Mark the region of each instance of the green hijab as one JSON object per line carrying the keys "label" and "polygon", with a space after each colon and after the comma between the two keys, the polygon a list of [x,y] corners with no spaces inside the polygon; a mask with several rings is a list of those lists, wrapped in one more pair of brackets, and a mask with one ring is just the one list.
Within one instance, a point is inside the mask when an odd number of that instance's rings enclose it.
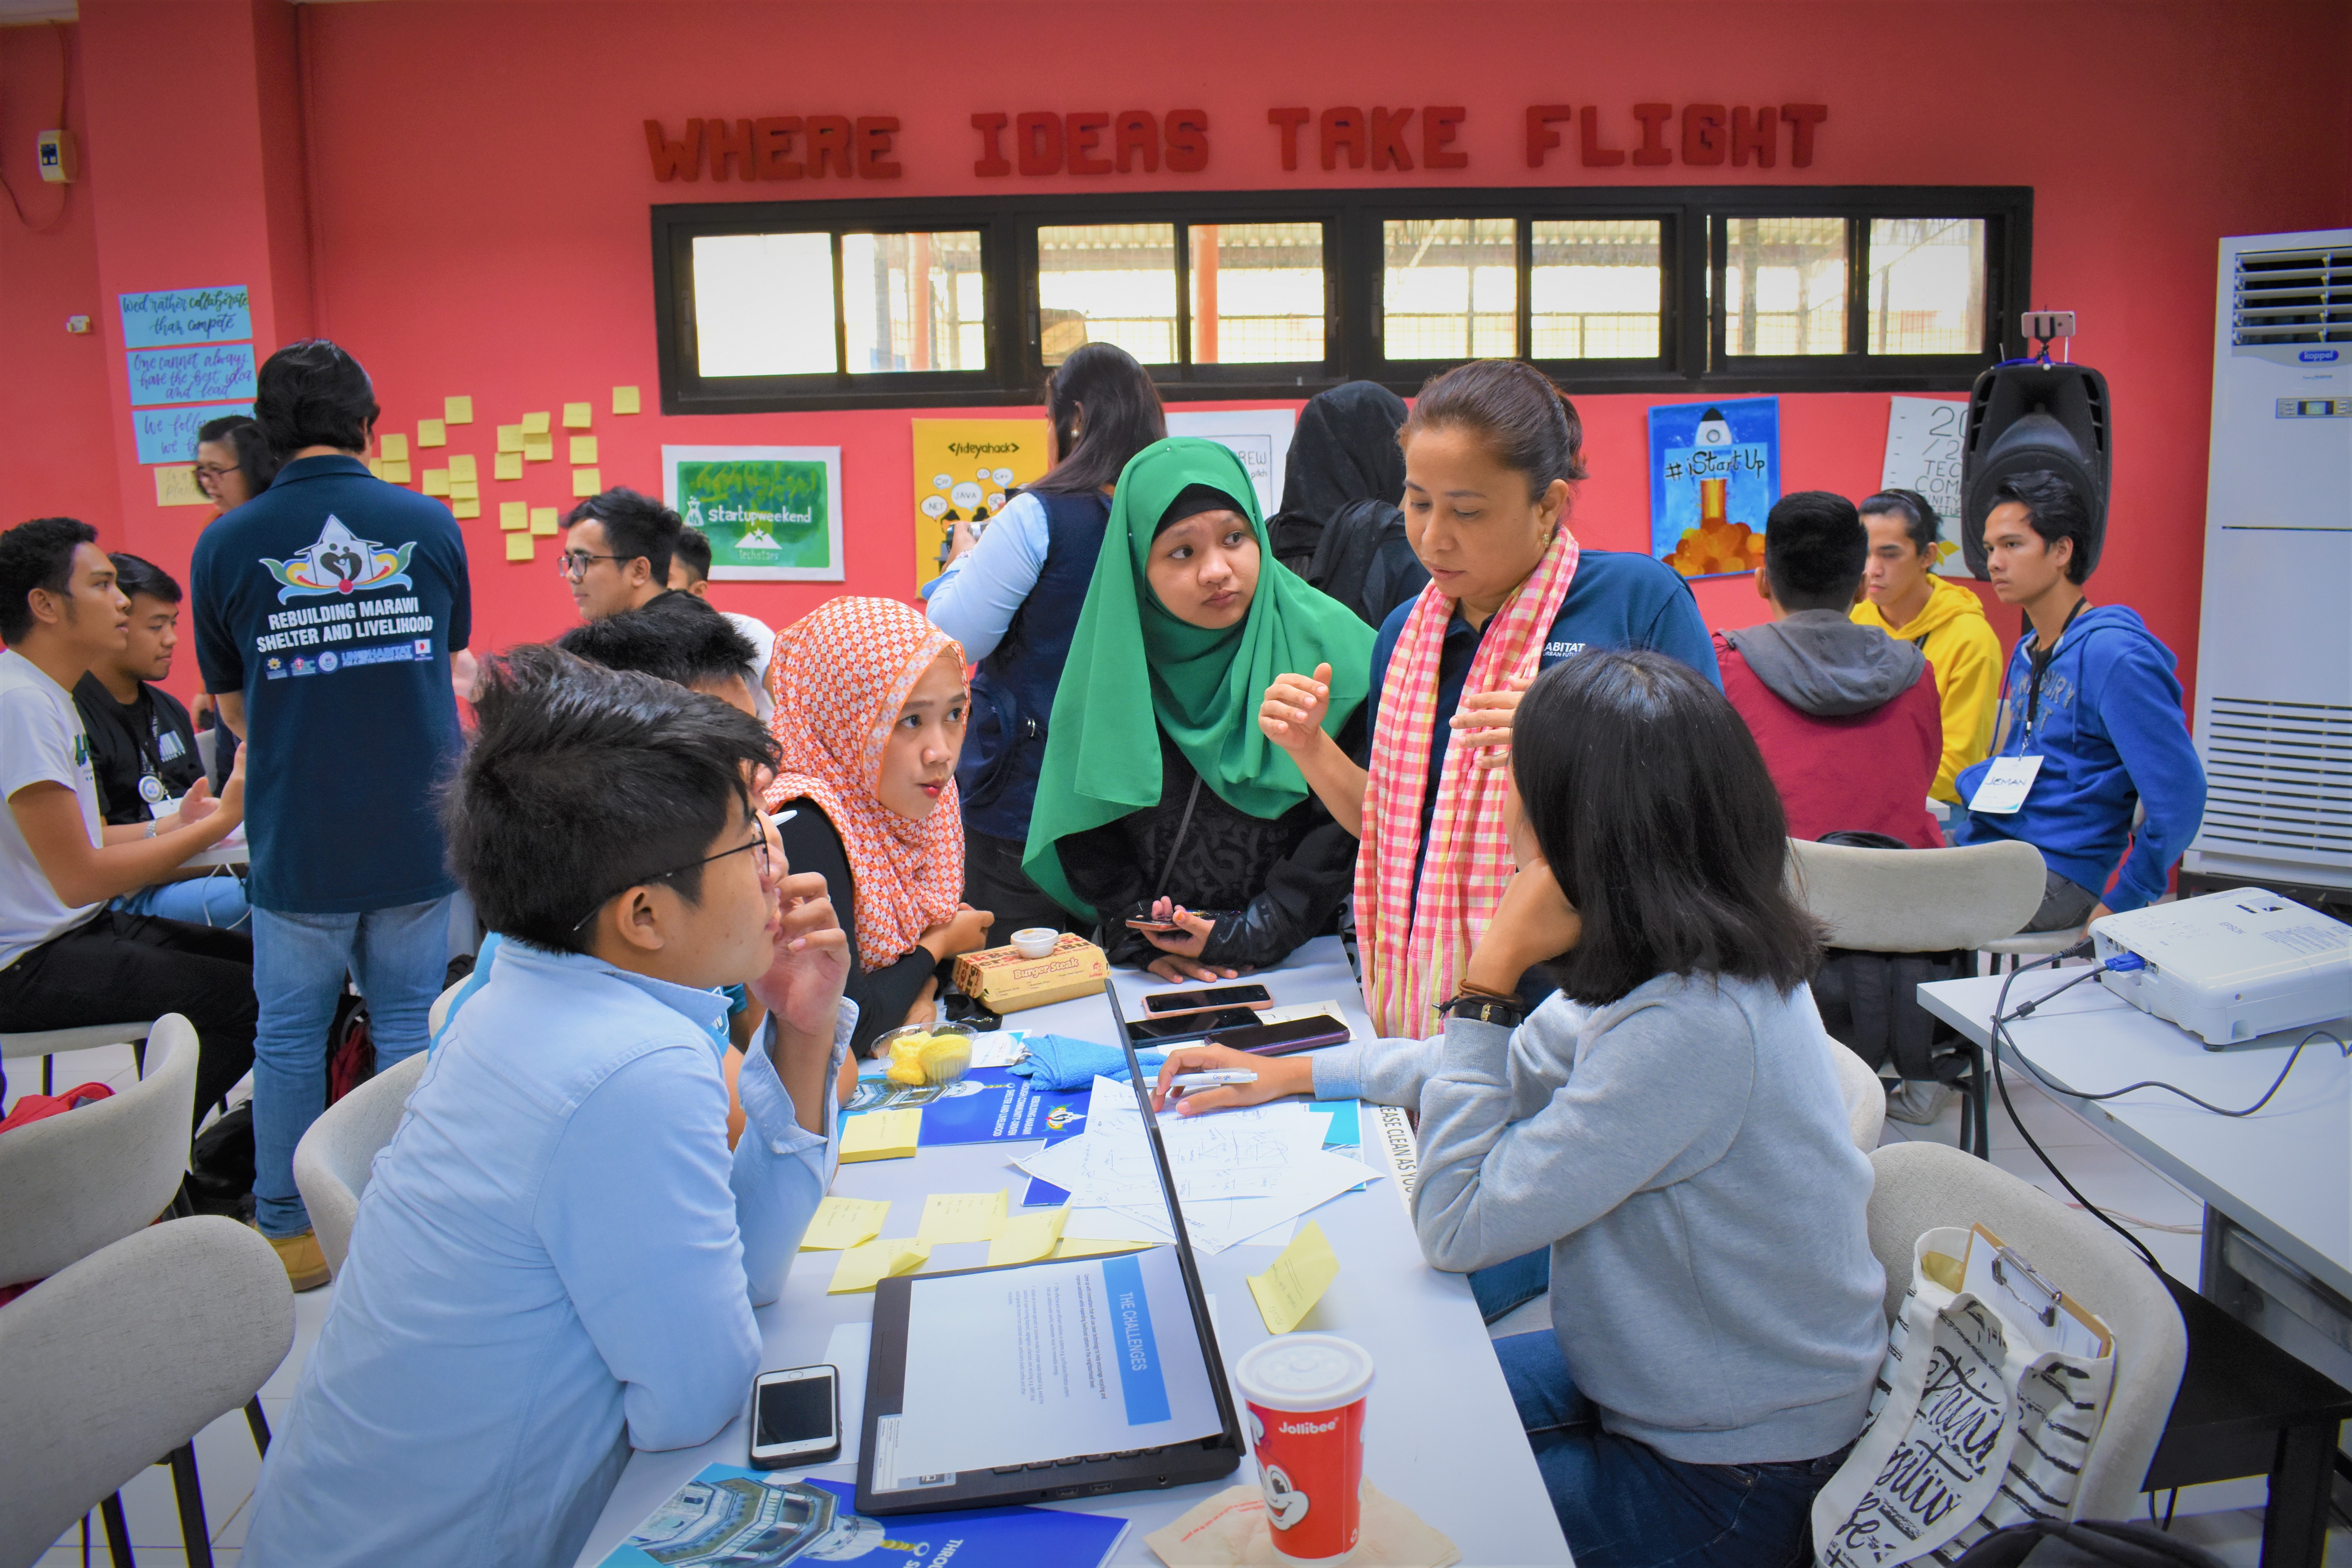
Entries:
{"label": "green hijab", "polygon": [[[1333,668],[1327,730],[1335,732],[1367,697],[1374,631],[1349,609],[1308,584],[1275,559],[1248,475],[1233,452],[1213,440],[1175,437],[1145,447],[1126,467],[1118,481],[1103,542],[1053,707],[1024,862],[1027,875],[1065,907],[1085,917],[1094,913],[1066,883],[1055,842],[1160,804],[1163,789],[1159,731],[1166,731],[1213,794],[1241,812],[1270,821],[1300,804],[1308,789],[1295,763],[1261,731],[1256,718],[1266,689],[1281,673],[1309,674],[1326,661]],[[1157,524],[1187,488],[1203,486],[1228,496],[1256,534],[1262,566],[1255,593],[1244,621],[1222,631],[1195,627],[1168,612],[1149,584],[1146,568]]]}

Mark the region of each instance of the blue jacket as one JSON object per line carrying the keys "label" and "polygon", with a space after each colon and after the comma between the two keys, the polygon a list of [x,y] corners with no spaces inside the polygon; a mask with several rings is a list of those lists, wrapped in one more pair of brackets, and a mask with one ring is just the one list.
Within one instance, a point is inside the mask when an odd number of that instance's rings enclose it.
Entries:
{"label": "blue jacket", "polygon": [[[1969,814],[1957,837],[1965,845],[2014,837],[2037,847],[2050,868],[2095,893],[2103,893],[2122,858],[2121,879],[2102,901],[2117,913],[2152,903],[2165,893],[2170,868],[2200,830],[2207,781],[2185,724],[2176,657],[2129,607],[2098,606],[2085,609],[2061,637],[2042,681],[2038,705],[2032,703],[2032,633],[2019,642],[2008,664],[1991,757],[1960,773],[1956,783],[1961,800],[1971,800],[1994,758],[2040,754],[2044,760],[2021,810],[2007,816]],[[2131,826],[2136,805],[2145,806],[2145,819],[2135,836]]]}

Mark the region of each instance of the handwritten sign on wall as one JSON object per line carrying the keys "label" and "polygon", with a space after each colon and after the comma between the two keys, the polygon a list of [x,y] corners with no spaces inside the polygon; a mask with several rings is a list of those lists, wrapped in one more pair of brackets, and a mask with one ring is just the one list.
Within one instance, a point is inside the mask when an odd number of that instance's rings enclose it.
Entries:
{"label": "handwritten sign on wall", "polygon": [[1897,395],[1890,399],[1888,431],[1882,472],[1882,488],[1916,490],[1936,509],[1941,519],[1936,571],[1948,575],[1969,574],[1959,546],[1963,436],[1969,401]]}
{"label": "handwritten sign on wall", "polygon": [[234,415],[250,415],[254,406],[249,401],[155,409],[133,409],[132,420],[138,463],[144,464],[185,463],[193,458],[199,427],[213,419]]}
{"label": "handwritten sign on wall", "polygon": [[135,351],[128,354],[131,404],[134,408],[162,405],[252,399],[256,393],[257,366],[251,343]]}
{"label": "handwritten sign on wall", "polygon": [[244,341],[252,338],[248,289],[241,285],[213,288],[162,290],[119,295],[125,349],[142,349],[197,343]]}

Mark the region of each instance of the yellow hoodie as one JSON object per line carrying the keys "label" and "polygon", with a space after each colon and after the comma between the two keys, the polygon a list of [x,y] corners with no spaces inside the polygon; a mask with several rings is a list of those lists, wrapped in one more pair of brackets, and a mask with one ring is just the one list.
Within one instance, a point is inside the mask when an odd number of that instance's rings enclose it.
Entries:
{"label": "yellow hoodie", "polygon": [[1989,754],[2003,661],[1999,639],[1988,622],[1979,598],[1968,589],[1942,577],[1931,577],[1932,594],[1919,615],[1898,629],[1889,625],[1878,605],[1866,600],[1854,605],[1850,618],[1920,647],[1937,681],[1943,734],[1942,758],[1930,793],[1937,798],[1957,804],[1956,775]]}

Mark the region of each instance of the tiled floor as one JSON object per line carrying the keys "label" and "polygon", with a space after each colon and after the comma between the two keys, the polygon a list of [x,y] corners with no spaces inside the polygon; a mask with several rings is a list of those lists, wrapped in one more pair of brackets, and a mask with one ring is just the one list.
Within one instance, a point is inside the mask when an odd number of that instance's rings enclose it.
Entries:
{"label": "tiled floor", "polygon": [[[2138,1161],[2031,1083],[2012,1078],[2008,1087],[2018,1115],[2076,1186],[2134,1230],[2176,1278],[2196,1279],[2202,1210],[2200,1201]],[[195,1444],[215,1563],[231,1568],[238,1562],[258,1459],[242,1413],[234,1413],[199,1433]],[[2174,1532],[2214,1552],[2235,1568],[2258,1563],[2263,1485],[2255,1480],[2184,1490]],[[158,1466],[142,1473],[121,1490],[131,1539],[141,1568],[184,1568],[185,1562],[169,1471]],[[274,1426],[283,1421],[299,1371],[331,1304],[332,1286],[297,1297],[297,1334],[288,1359],[260,1393],[266,1414]],[[1992,1162],[2065,1201],[2072,1201],[2027,1145],[1996,1099],[1990,1134]],[[95,1079],[120,1088],[134,1077],[130,1049],[118,1047],[58,1058],[54,1080],[59,1089]],[[1914,1127],[1888,1121],[1885,1141],[1916,1139],[1957,1142],[1957,1104],[1934,1126]],[[1548,1327],[1548,1303],[1540,1299],[1517,1310],[1490,1330],[1496,1336]],[[82,1562],[78,1530],[41,1558],[41,1568],[66,1568]],[[2338,1568],[2352,1568],[2352,1531],[2339,1528],[2330,1532],[2327,1563]],[[10,1063],[8,1099],[39,1085],[37,1062]],[[91,1516],[91,1563],[108,1562],[101,1531]]]}

